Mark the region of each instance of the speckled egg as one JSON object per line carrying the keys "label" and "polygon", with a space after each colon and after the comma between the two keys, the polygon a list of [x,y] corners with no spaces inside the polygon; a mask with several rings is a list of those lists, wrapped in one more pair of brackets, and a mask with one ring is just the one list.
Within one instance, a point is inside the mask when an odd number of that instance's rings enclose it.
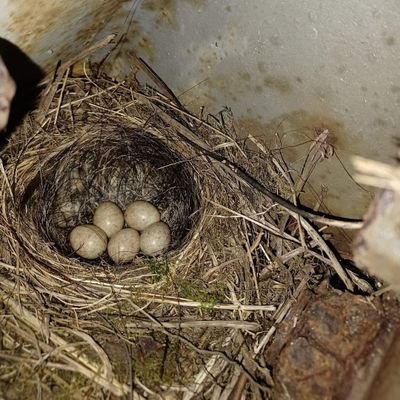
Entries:
{"label": "speckled egg", "polygon": [[98,227],[94,225],[86,224],[88,225],[80,225],[75,227],[71,232],[69,238],[71,247],[78,255],[82,257],[90,260],[95,259],[99,257],[103,254],[107,247],[107,236],[103,230]]}
{"label": "speckled egg", "polygon": [[160,221],[160,214],[156,207],[149,202],[140,200],[141,201],[136,201],[128,205],[124,214],[127,225],[132,228],[136,230],[141,231],[156,222]]}
{"label": "speckled egg", "polygon": [[139,235],[138,231],[130,228],[125,228],[116,233],[110,238],[107,249],[109,255],[112,260],[117,264],[129,262],[133,260],[139,251],[139,246],[140,242]]}
{"label": "speckled egg", "polygon": [[93,220],[93,224],[99,227],[105,232],[108,237],[110,237],[122,229],[124,224],[124,216],[120,208],[114,203],[110,201],[107,201],[100,204],[96,210],[94,214]]}
{"label": "speckled egg", "polygon": [[171,237],[170,230],[167,224],[163,222],[156,222],[149,226],[141,232],[140,239],[140,249],[144,255],[155,256],[161,254],[167,250],[169,246],[171,241]]}

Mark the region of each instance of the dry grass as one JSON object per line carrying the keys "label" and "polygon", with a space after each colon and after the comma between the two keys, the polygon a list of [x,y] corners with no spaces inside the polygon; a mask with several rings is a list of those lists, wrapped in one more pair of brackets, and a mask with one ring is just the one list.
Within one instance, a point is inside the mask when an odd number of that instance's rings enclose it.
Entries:
{"label": "dry grass", "polygon": [[[293,181],[283,161],[274,157],[254,137],[252,152],[237,140],[232,117],[228,109],[208,121],[192,115],[152,88],[140,86],[137,81],[115,82],[106,77],[70,76],[71,63],[65,65],[56,79],[48,84],[37,110],[29,115],[2,154],[1,175],[0,259],[1,341],[0,387],[7,398],[18,398],[36,392],[37,398],[106,398],[125,396],[129,398],[227,398],[232,392],[246,390],[256,397],[273,383],[261,355],[285,315],[303,289],[320,281],[322,274],[333,267],[350,289],[353,284],[318,230],[307,220],[273,202],[245,180],[246,174],[279,196],[295,202],[302,185]],[[173,227],[174,243],[169,253],[156,259],[138,257],[134,264],[117,267],[104,258],[93,263],[84,262],[69,251],[66,236],[73,225],[87,221],[97,204],[104,199],[112,199],[122,206],[139,195],[155,200]],[[60,206],[66,203],[78,204],[65,218],[60,218]],[[311,171],[319,160],[313,159],[304,171]],[[233,164],[245,173],[238,175]]]}

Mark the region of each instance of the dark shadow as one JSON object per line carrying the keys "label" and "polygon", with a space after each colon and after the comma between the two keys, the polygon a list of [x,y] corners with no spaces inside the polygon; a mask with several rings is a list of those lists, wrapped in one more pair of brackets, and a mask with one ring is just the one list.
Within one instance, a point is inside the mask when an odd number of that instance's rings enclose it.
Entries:
{"label": "dark shadow", "polygon": [[17,91],[12,103],[8,125],[5,131],[0,134],[0,150],[5,145],[10,135],[15,129],[21,121],[24,116],[35,107],[35,102],[40,91],[38,87],[38,84],[44,76],[43,70],[35,63],[21,50],[15,45],[9,41],[0,37],[0,54],[10,74],[14,80],[17,86]]}
{"label": "dark shadow", "polygon": [[[376,279],[368,274],[367,272],[360,269],[350,260],[341,260],[339,259],[342,265],[345,269],[350,271],[354,273],[357,277],[362,279],[368,284],[369,284],[373,291],[379,290]],[[329,283],[330,283],[332,287],[338,290],[343,291],[347,290],[343,282],[335,272],[331,278]],[[364,291],[359,287],[355,286],[353,293],[357,295],[366,295],[371,294]]]}

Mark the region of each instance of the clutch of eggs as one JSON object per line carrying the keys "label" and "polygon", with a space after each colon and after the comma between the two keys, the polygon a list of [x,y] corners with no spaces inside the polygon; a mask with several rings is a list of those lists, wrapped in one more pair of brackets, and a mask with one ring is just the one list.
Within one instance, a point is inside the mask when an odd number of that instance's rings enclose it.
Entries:
{"label": "clutch of eggs", "polygon": [[[77,226],[70,232],[70,243],[73,250],[81,257],[92,260],[101,256],[107,250],[109,257],[117,264],[131,262],[140,251],[145,255],[152,256],[160,255],[169,247],[171,240],[170,228],[161,219],[160,213],[155,206],[148,202],[140,200],[130,203],[124,213],[115,203],[108,201],[101,203],[95,211],[93,218],[93,225],[89,224]],[[125,221],[128,228],[124,228]]]}

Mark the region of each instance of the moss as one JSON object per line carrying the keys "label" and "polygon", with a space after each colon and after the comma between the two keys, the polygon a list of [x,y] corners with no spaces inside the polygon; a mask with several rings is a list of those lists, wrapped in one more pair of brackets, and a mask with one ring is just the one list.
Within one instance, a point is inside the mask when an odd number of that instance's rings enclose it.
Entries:
{"label": "moss", "polygon": [[180,283],[180,292],[183,297],[190,299],[197,302],[201,303],[201,308],[207,309],[211,309],[215,307],[215,305],[222,302],[224,298],[224,286],[221,284],[215,284],[215,285],[206,287],[202,282],[198,281],[184,281]]}
{"label": "moss", "polygon": [[[182,352],[182,348],[179,342],[171,340],[162,333],[154,332],[152,338],[148,337],[142,339],[134,354],[134,360],[135,372],[140,380],[147,386],[157,391],[163,386],[169,386],[178,380],[185,381],[185,377],[181,375],[177,376],[177,372],[178,364],[184,361],[185,356]],[[190,373],[188,377],[192,375]]]}
{"label": "moss", "polygon": [[144,263],[153,275],[153,283],[159,282],[163,277],[168,277],[170,268],[167,259],[160,261],[154,258],[144,258]]}
{"label": "moss", "polygon": [[[61,371],[60,376],[64,381],[68,383],[68,386],[64,386],[63,388],[59,387],[59,389],[53,393],[54,400],[68,400],[81,397],[81,395],[85,395],[85,397],[90,398],[88,392],[82,394],[82,388],[86,388],[89,382],[87,378],[78,373],[66,371]],[[80,395],[77,394],[80,393]]]}

